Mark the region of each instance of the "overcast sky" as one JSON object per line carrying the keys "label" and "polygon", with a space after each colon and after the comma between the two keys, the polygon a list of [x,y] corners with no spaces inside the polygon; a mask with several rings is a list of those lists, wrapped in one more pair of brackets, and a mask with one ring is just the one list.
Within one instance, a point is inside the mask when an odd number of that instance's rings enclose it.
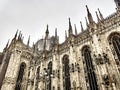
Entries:
{"label": "overcast sky", "polygon": [[58,34],[60,37],[60,42],[64,41],[64,34],[65,30],[68,30],[68,19],[70,16],[73,27],[74,27],[74,24],[76,24],[78,32],[80,32],[80,23],[78,22],[82,21],[85,29],[85,16],[87,16],[85,5],[88,5],[89,9],[93,16],[95,21],[96,21],[96,17],[95,12],[99,7],[104,17],[106,17],[111,14],[115,12],[116,10],[115,11],[116,6],[115,5],[114,0],[0,0],[0,52],[2,51],[6,44],[9,38],[10,40],[13,38],[16,31],[18,29],[22,31],[24,38],[24,42],[26,43],[29,36],[30,34],[31,38],[31,46],[33,42],[35,42],[41,38],[45,35],[46,27],[47,23],[49,26],[49,28],[50,36],[54,35],[55,28],[59,29],[58,30]]}

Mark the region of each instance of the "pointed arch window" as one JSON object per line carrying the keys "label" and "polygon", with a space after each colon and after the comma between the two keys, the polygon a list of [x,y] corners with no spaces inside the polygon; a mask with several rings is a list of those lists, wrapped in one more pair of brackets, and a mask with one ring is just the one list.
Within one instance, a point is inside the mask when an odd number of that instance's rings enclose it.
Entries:
{"label": "pointed arch window", "polygon": [[[87,46],[83,48],[83,55],[85,62],[86,66],[85,64],[86,68],[85,66],[86,70],[87,76],[89,84],[89,86],[90,90],[98,90],[97,82],[95,74],[93,65],[92,61],[91,52],[89,48],[89,46],[88,48]],[[87,81],[87,80],[86,79],[86,81]]]}
{"label": "pointed arch window", "polygon": [[36,77],[35,90],[38,90],[38,83],[40,76],[40,66],[37,67]]}
{"label": "pointed arch window", "polygon": [[114,34],[110,35],[110,42],[113,46],[114,49],[119,60],[120,62],[120,35],[117,33],[112,33]]}
{"label": "pointed arch window", "polygon": [[48,90],[51,90],[51,81],[52,69],[52,62],[49,62],[48,65],[48,73],[49,81],[47,86],[48,88]]}
{"label": "pointed arch window", "polygon": [[63,63],[62,61],[63,65],[63,82],[64,90],[71,90],[71,85],[70,77],[70,73],[69,69],[70,71],[69,66],[69,60],[68,55],[65,55],[63,58]]}
{"label": "pointed arch window", "polygon": [[21,90],[22,81],[24,73],[24,72],[26,65],[27,64],[23,63],[20,65],[20,67],[17,80],[15,90]]}

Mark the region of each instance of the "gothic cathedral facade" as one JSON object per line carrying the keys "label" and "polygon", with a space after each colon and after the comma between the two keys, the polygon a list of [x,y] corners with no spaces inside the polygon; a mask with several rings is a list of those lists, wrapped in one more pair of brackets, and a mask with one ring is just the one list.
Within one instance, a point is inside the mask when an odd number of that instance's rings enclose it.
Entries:
{"label": "gothic cathedral facade", "polygon": [[60,44],[59,41],[59,37],[57,34],[57,28],[55,31],[55,35],[51,37],[49,35],[48,24],[46,31],[45,36],[44,38],[39,40],[31,47],[29,46],[30,38],[28,40],[27,44],[23,44],[23,38],[22,34],[17,31],[14,37],[11,41],[10,44],[8,42],[6,46],[0,54],[0,90],[120,90],[120,0],[115,0],[116,6],[117,6],[116,10],[117,11],[106,18],[103,17],[103,16],[99,9],[98,10],[98,14],[96,11],[96,15],[98,20],[97,22],[94,21],[92,16],[87,6],[86,5],[87,10],[87,14],[86,23],[87,27],[88,28],[84,29],[81,22],[81,31],[78,35],[76,27],[75,29],[75,34],[73,34],[73,30],[70,19],[69,17],[69,23],[68,36],[66,31],[65,33],[65,40],[64,42]]}

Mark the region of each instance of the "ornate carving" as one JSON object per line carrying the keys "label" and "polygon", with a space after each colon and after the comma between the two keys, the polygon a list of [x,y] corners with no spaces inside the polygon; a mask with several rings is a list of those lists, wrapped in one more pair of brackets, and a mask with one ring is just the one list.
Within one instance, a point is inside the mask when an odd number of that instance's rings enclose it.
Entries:
{"label": "ornate carving", "polygon": [[[93,35],[97,35],[98,37],[98,41],[100,41],[102,42],[102,38],[101,37],[105,35],[100,35],[106,33],[107,31],[111,31],[108,34],[112,31],[119,30],[117,27],[119,26],[120,28],[120,12],[118,13],[119,12],[115,13],[105,19],[104,19],[97,23],[96,23],[95,28],[94,30],[94,25],[90,27],[86,27],[88,28],[84,31],[74,36],[75,35],[72,35],[66,38],[65,42],[61,43],[63,44],[58,44],[54,46],[53,46],[52,50],[46,50],[42,52],[39,52],[39,51],[35,49],[35,44],[33,48],[32,48],[23,44],[23,43],[18,44],[12,48],[13,53],[18,54],[16,55],[21,55],[21,57],[28,60],[28,66],[30,62],[29,70],[32,72],[28,74],[28,76],[30,79],[27,78],[28,84],[30,83],[37,86],[40,85],[37,83],[42,82],[42,83],[50,81],[50,78],[54,78],[55,79],[52,79],[56,81],[56,77],[59,82],[60,76],[64,78],[62,79],[64,83],[63,86],[67,85],[66,83],[65,85],[64,79],[73,77],[75,77],[70,75],[73,75],[69,73],[69,69],[71,73],[78,72],[83,69],[85,69],[84,72],[86,73],[84,73],[86,80],[86,82],[89,82],[89,79],[87,73],[88,73],[92,73],[88,75],[93,75],[94,68],[94,64],[93,66],[93,70],[91,71],[91,70],[92,65],[91,64],[88,65],[88,67],[85,66],[84,68],[82,64],[78,63],[81,62],[79,57],[79,61],[79,62],[76,63],[71,63],[72,59],[70,62],[70,67],[68,70],[69,65],[67,68],[63,68],[62,69],[61,61],[60,61],[63,54],[68,53],[69,55],[72,49],[73,52],[71,53],[75,53],[76,52],[76,56],[79,56],[81,51],[75,51],[77,47],[78,48],[81,48],[82,45],[88,44],[90,45],[94,43],[94,37],[91,36]],[[40,77],[36,78],[35,77],[35,73],[34,68],[39,65],[41,64],[41,67],[46,67],[46,63],[51,60],[55,61],[54,60],[56,59],[52,56],[55,55],[57,62],[54,62],[61,65],[60,68],[56,67],[52,68],[55,70],[50,70],[53,72],[49,73],[50,72],[46,68],[37,74],[41,73],[40,74]],[[94,55],[94,59],[95,59],[97,65],[102,65],[107,63],[110,64],[109,58],[107,54],[106,53],[102,53],[100,54]],[[115,75],[109,75],[105,74],[102,78],[103,79],[103,83],[105,86],[109,86],[112,83],[116,83],[117,75],[115,78]],[[5,77],[3,84],[4,83],[16,84],[16,78]],[[77,89],[76,82],[78,85],[78,81],[77,80],[71,83],[72,85],[73,83],[73,88],[71,88],[75,90]],[[5,61],[8,62],[10,57],[9,55],[7,56],[6,54],[6,58]],[[117,56],[115,58],[119,66],[120,63]],[[88,72],[87,69],[85,68],[90,68],[88,70],[89,70],[92,72]],[[113,54],[115,55],[115,51],[113,49]],[[61,81],[59,85],[57,87],[60,86],[61,88]],[[87,63],[92,63],[93,62],[88,61]],[[65,67],[66,64],[62,65]],[[63,70],[63,69],[67,69],[67,73],[66,70]],[[83,63],[84,65],[85,61],[83,61]],[[118,66],[119,72],[120,70],[120,69]],[[95,71],[95,75],[98,75],[96,73]],[[26,69],[27,73],[29,72]],[[80,65],[81,65],[81,69],[80,69]],[[61,74],[62,72],[63,74],[62,76]],[[91,67],[89,67],[90,65],[91,65]],[[32,69],[32,70],[30,69],[31,67]],[[29,74],[33,73],[32,74],[32,75]],[[70,78],[69,81],[71,80],[72,81]],[[43,85],[42,89],[44,87]],[[82,87],[83,89],[85,88],[83,87]],[[112,46],[111,42],[110,43]],[[114,49],[113,47],[111,48]],[[97,42],[99,43],[101,42]],[[97,46],[96,48],[98,48]],[[13,68],[12,66],[11,68]],[[88,84],[87,86],[89,86]],[[56,85],[55,88],[56,89]],[[93,31],[95,32],[92,32]],[[56,68],[58,69],[55,69]],[[26,82],[26,79],[25,80]],[[34,80],[35,79],[37,80]],[[18,83],[19,85],[19,82]]]}
{"label": "ornate carving", "polygon": [[110,65],[109,59],[107,54],[103,53],[103,57],[104,61],[109,63]]}
{"label": "ornate carving", "polygon": [[109,86],[110,84],[110,79],[108,75],[106,73],[103,77],[103,81],[105,81],[103,83],[105,86]]}
{"label": "ornate carving", "polygon": [[76,64],[76,67],[79,73],[80,73],[80,69],[79,64]]}
{"label": "ornate carving", "polygon": [[97,63],[100,64],[104,64],[104,61],[101,55],[102,54],[98,54],[97,62],[98,61]]}
{"label": "ornate carving", "polygon": [[16,78],[6,77],[3,82],[3,83],[14,84],[16,83]]}
{"label": "ornate carving", "polygon": [[72,63],[70,67],[70,71],[72,72],[76,71],[80,72],[80,69],[79,64],[75,63],[75,64]]}
{"label": "ornate carving", "polygon": [[74,72],[74,64],[71,64],[71,71]]}
{"label": "ornate carving", "polygon": [[33,58],[32,54],[31,54],[27,52],[23,51],[22,54],[22,56],[20,56],[29,60],[33,59]]}
{"label": "ornate carving", "polygon": [[17,54],[21,54],[22,51],[17,49],[16,52]]}
{"label": "ornate carving", "polygon": [[97,66],[98,65],[108,63],[110,64],[109,59],[107,55],[108,54],[103,53],[102,55],[100,54],[97,55],[97,57],[94,53],[94,58],[95,58]]}
{"label": "ornate carving", "polygon": [[116,79],[114,74],[110,76],[110,75],[105,74],[104,76],[103,74],[103,84],[107,87],[111,85],[113,83],[117,84],[116,83]]}

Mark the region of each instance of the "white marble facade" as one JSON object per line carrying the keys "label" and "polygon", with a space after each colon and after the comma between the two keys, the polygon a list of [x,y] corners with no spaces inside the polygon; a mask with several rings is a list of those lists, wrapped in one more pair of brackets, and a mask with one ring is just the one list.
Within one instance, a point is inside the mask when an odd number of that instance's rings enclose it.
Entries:
{"label": "white marble facade", "polygon": [[[90,12],[87,6],[88,17],[86,22],[87,26],[88,27],[84,30],[81,24],[81,30],[82,32],[78,34],[77,33],[73,34],[73,30],[70,19],[69,18],[69,22],[68,37],[67,35],[65,36],[66,40],[61,44],[59,44],[59,36],[57,35],[57,31],[56,29],[55,34],[56,35],[51,38],[49,34],[48,26],[47,25],[46,36],[31,47],[29,45],[29,39],[27,45],[24,44],[22,38],[22,34],[17,35],[17,32],[15,35],[9,46],[8,44],[0,55],[4,55],[2,62],[0,65],[0,73],[3,77],[1,86],[1,90],[120,90],[120,15],[119,4],[118,6],[119,1],[116,0],[117,9],[115,13],[106,18],[103,17],[100,11],[98,11],[99,13],[97,14],[98,22],[94,21]],[[7,57],[8,52],[11,52],[10,56],[9,61]],[[3,70],[5,71],[3,76]],[[5,69],[2,68],[7,68]]]}

